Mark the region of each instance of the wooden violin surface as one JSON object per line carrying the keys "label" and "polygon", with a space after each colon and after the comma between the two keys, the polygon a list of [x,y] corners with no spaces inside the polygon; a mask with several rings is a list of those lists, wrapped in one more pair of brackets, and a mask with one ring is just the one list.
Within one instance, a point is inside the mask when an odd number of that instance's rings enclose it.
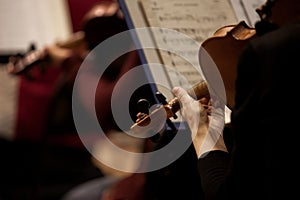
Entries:
{"label": "wooden violin surface", "polygon": [[226,99],[223,100],[226,101],[226,105],[230,108],[234,107],[235,87],[235,82],[237,74],[237,65],[240,54],[244,48],[248,43],[256,34],[256,30],[247,26],[247,25],[243,20],[239,24],[235,25],[226,26],[217,30],[213,37],[209,38],[202,43],[199,55],[199,59],[201,68],[208,83],[213,85],[212,81],[215,81],[210,77],[213,76],[211,70],[212,66],[204,62],[203,56],[205,57],[209,56],[213,63],[212,64],[216,66],[221,76],[225,89],[226,95]]}

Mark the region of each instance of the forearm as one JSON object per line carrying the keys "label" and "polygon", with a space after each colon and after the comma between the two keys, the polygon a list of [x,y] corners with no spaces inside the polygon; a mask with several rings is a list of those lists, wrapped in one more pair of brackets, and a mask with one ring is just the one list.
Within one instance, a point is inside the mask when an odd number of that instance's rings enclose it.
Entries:
{"label": "forearm", "polygon": [[[216,121],[214,117],[211,117],[210,123],[202,124],[198,126],[197,132],[193,134],[193,144],[198,158],[202,157],[208,152],[217,150],[222,151],[227,153],[228,151],[226,146],[224,140],[222,133],[223,132],[224,124],[222,120],[217,120]],[[208,134],[203,134],[203,133],[207,133]]]}

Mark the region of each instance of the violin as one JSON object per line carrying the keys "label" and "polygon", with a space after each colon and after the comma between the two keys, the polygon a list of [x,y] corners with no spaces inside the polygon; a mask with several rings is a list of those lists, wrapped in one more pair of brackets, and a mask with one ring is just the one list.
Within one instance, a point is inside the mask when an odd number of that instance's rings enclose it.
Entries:
{"label": "violin", "polygon": [[[212,89],[216,84],[212,81],[215,81],[213,77],[214,75],[212,71],[212,64],[216,66],[223,82],[226,94],[219,96],[223,102],[226,102],[227,108],[232,109],[235,103],[235,83],[237,75],[237,69],[238,59],[243,49],[248,43],[252,39],[256,36],[256,29],[248,26],[245,22],[246,21],[242,21],[236,25],[229,25],[221,28],[216,31],[213,37],[207,39],[202,43],[199,54],[199,59],[201,68],[208,84],[212,85]],[[206,61],[208,56],[213,62],[209,64]],[[216,91],[217,95],[220,91]]]}
{"label": "violin", "polygon": [[[25,56],[10,56],[9,61],[6,66],[8,73],[16,75],[19,75],[24,73],[36,64],[45,60],[50,60],[49,55],[43,50],[33,50],[28,52]],[[85,35],[83,31],[78,31],[70,36],[68,39],[61,41],[57,42],[56,45],[61,48],[70,49],[78,48],[81,46],[85,46],[86,41],[85,40]]]}
{"label": "violin", "polygon": [[[234,104],[235,88],[234,84],[235,84],[237,65],[238,59],[241,52],[245,45],[255,36],[256,32],[254,28],[250,28],[244,21],[242,21],[236,25],[231,25],[225,26],[217,30],[214,35],[203,42],[200,49],[199,54],[200,65],[204,74],[204,75],[210,73],[211,66],[203,66],[203,62],[201,65],[201,60],[205,60],[203,56],[209,56],[214,62],[221,74],[225,87],[227,99],[222,99],[227,101],[227,107],[232,108]],[[151,131],[151,127],[146,127],[154,118],[160,118],[156,116],[163,111],[166,113],[166,117],[170,118],[174,116],[176,112],[180,110],[180,104],[176,96],[165,104],[160,106],[149,114],[142,113],[138,113],[136,123],[131,126],[131,130],[136,133],[147,130]],[[198,83],[187,91],[190,96],[197,100],[209,95],[209,79]]]}
{"label": "violin", "polygon": [[[292,10],[294,6],[282,0],[279,5],[276,0],[269,0],[260,7],[256,9],[256,11],[260,17],[260,21],[256,23],[254,28],[250,27],[243,21],[240,22],[236,25],[228,25],[221,28],[216,31],[213,36],[205,40],[201,45],[199,53],[199,57],[200,65],[206,80],[197,84],[191,88],[188,93],[197,100],[211,94],[209,94],[208,86],[214,85],[214,78],[210,79],[212,71],[211,64],[214,64],[217,68],[223,82],[226,94],[220,94],[219,97],[226,105],[230,109],[234,108],[235,100],[235,83],[237,76],[237,66],[240,55],[244,48],[252,39],[265,33],[277,29],[281,23],[282,24],[291,19],[287,18],[283,18],[280,14],[281,13],[280,9],[284,3],[289,4],[284,6],[286,6]],[[151,131],[151,127],[144,128],[150,124],[151,120],[156,118],[159,111],[164,110],[166,114],[167,119],[173,117],[176,112],[180,110],[180,106],[177,98],[176,97],[167,103],[159,107],[149,114],[142,113],[138,113],[136,123],[132,125],[131,130],[136,133],[140,133],[141,131]],[[208,57],[212,63],[204,62]],[[295,11],[295,15],[299,16],[299,12]],[[214,91],[217,95],[218,95],[218,91]]]}

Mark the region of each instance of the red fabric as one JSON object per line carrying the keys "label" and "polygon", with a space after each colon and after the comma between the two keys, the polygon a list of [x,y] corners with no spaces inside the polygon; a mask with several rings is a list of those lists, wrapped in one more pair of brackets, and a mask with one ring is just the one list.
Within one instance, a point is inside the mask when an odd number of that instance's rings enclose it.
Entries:
{"label": "red fabric", "polygon": [[103,197],[101,197],[105,200],[119,200],[123,199],[130,200],[141,200],[145,199],[145,191],[146,175],[141,173],[137,173],[129,176],[121,180],[114,185],[109,189],[107,193],[104,193]]}
{"label": "red fabric", "polygon": [[57,79],[59,74],[59,70],[55,68],[50,68],[43,73],[42,73],[38,67],[33,67],[30,73],[30,78],[25,75],[21,75],[21,79],[20,83],[18,104],[16,128],[15,135],[15,139],[19,140],[23,139],[35,141],[41,140],[45,132],[46,118],[51,97],[52,97],[55,89],[55,83]]}
{"label": "red fabric", "polygon": [[[65,80],[69,91],[72,91],[74,79],[76,78],[77,72],[83,60],[74,55],[63,63],[60,69],[48,66],[46,72],[41,72],[38,66],[33,68],[30,72],[32,79],[22,74],[20,84],[19,93],[15,139],[20,140],[39,141],[47,137],[47,141],[58,145],[77,146],[82,146],[82,144],[75,129],[73,133],[52,133],[47,130],[47,119],[49,112],[51,100],[55,97],[57,90],[60,86],[61,77]],[[113,129],[118,129],[113,117],[111,109],[111,96],[115,85],[120,77],[129,70],[140,63],[138,57],[137,52],[130,52],[121,63],[117,61],[110,66],[117,76],[103,75],[99,82],[95,98],[95,107],[99,123],[104,132],[108,132]],[[84,82],[81,95],[84,97],[90,97],[88,84]],[[94,78],[98,79],[94,74],[90,74],[84,80],[88,81]],[[124,91],[127,85],[123,85]],[[70,104],[72,101],[71,96],[70,98]],[[122,99],[122,95],[118,98]],[[83,98],[82,103],[85,103]]]}

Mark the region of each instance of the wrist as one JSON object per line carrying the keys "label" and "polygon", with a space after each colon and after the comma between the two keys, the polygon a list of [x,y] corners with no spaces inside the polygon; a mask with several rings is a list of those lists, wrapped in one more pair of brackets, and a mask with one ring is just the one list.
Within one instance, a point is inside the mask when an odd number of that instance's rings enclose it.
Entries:
{"label": "wrist", "polygon": [[[225,118],[223,113],[222,115],[222,110],[214,110],[216,111],[211,114],[209,122],[209,126],[207,127],[206,134],[203,134],[203,132],[202,133],[202,138],[197,138],[201,141],[202,139],[201,145],[199,141],[198,143],[198,147],[197,152],[198,158],[199,158],[211,151],[218,150],[226,152],[228,152],[223,137],[223,131],[225,124]],[[201,136],[201,132],[197,134]],[[202,130],[204,129],[200,130],[198,131],[204,131]]]}

